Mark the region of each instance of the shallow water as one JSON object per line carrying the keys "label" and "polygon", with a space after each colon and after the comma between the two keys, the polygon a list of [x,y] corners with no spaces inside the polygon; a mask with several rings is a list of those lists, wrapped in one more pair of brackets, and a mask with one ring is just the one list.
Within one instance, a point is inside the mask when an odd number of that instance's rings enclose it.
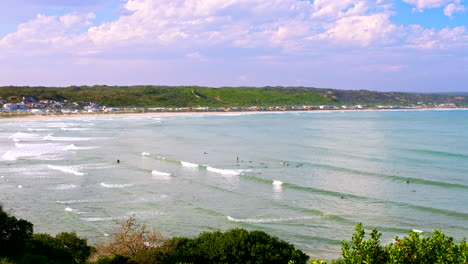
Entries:
{"label": "shallow water", "polygon": [[17,216],[33,221],[36,232],[50,232],[74,231],[93,242],[105,240],[117,228],[117,222],[132,215],[169,236],[179,235],[190,236],[206,231],[236,227],[264,230],[294,244],[314,257],[335,258],[340,252],[340,241],[350,237],[356,223],[361,222],[368,228],[377,227],[383,234],[382,242],[390,242],[393,236],[406,234],[409,229],[423,230],[425,235],[438,228],[457,239],[468,236],[468,155],[468,111],[384,111],[377,112],[279,113],[218,115],[105,117],[54,119],[31,121],[0,121],[0,201]]}

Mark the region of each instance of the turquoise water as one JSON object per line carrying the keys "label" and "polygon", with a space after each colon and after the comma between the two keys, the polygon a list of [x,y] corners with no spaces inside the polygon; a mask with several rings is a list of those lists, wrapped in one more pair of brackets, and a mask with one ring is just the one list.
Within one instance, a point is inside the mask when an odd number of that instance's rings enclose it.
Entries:
{"label": "turquoise water", "polygon": [[339,256],[341,239],[350,240],[355,223],[362,222],[368,229],[376,227],[383,233],[382,242],[389,243],[394,236],[407,234],[409,229],[421,230],[425,235],[438,228],[457,239],[468,236],[468,111],[383,111],[379,112],[279,113],[211,115],[99,117],[55,119],[32,121],[0,121],[0,201],[16,215],[34,222],[36,232],[58,233],[64,231],[74,231],[93,242],[104,241],[116,229],[119,220],[133,216],[169,236],[179,235],[192,236],[200,232],[237,227],[264,230],[294,244],[312,256],[329,259]]}

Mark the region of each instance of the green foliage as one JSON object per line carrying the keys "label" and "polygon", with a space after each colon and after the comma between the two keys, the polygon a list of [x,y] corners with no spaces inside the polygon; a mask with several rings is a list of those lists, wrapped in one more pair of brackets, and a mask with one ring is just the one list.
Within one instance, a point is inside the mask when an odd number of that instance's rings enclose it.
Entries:
{"label": "green foliage", "polygon": [[21,219],[19,220],[5,212],[0,205],[0,257],[9,257],[13,262],[18,264],[27,263],[42,263],[46,264],[53,263],[85,263],[92,252],[93,248],[87,245],[87,241],[78,237],[75,233],[61,233],[54,237],[47,234],[33,234],[33,226],[30,222]]}
{"label": "green foliage", "polygon": [[15,256],[23,251],[32,237],[33,231],[33,225],[28,221],[11,216],[6,212],[4,211],[2,206],[0,204],[0,257],[6,257]]}
{"label": "green foliage", "polygon": [[128,257],[123,256],[119,255],[111,255],[113,256],[102,257],[94,261],[89,263],[96,264],[127,264],[130,260],[130,258]]}
{"label": "green foliage", "polygon": [[109,106],[124,107],[198,107],[271,106],[318,105],[362,104],[373,105],[381,104],[406,105],[422,102],[429,104],[452,103],[459,105],[468,105],[468,97],[457,95],[432,94],[388,93],[361,90],[357,91],[295,87],[229,87],[215,88],[192,86],[132,86],[128,87],[122,86],[104,86],[75,86],[58,88],[36,87],[0,87],[0,97],[5,98],[12,96],[32,96],[38,99],[85,101],[97,102]]}
{"label": "green foliage", "polygon": [[411,231],[409,236],[402,238],[396,237],[395,242],[386,246],[382,246],[379,239],[381,234],[374,229],[371,234],[369,240],[364,240],[365,233],[362,227],[362,224],[358,224],[352,237],[352,242],[343,241],[342,248],[342,257],[334,262],[338,264],[371,263],[407,263],[411,264],[428,263],[468,263],[468,245],[465,240],[458,244],[454,243],[453,238],[445,236],[441,231],[433,231],[432,237],[423,237],[418,233]]}
{"label": "green foliage", "polygon": [[88,258],[91,254],[93,250],[93,247],[87,245],[86,239],[82,239],[77,236],[76,233],[61,233],[54,237],[47,234],[34,234],[33,239],[31,243],[31,252],[35,254],[45,256],[52,260],[60,261],[66,263],[85,263]]}
{"label": "green foliage", "polygon": [[387,254],[380,244],[380,237],[381,235],[376,229],[372,230],[369,240],[364,240],[365,232],[363,228],[362,229],[362,224],[358,224],[355,229],[355,233],[353,234],[351,243],[344,241],[342,243],[342,259],[337,261],[336,263],[344,263],[348,264],[361,263],[384,263],[388,259]]}
{"label": "green foliage", "polygon": [[287,263],[291,260],[298,264],[307,262],[308,256],[300,250],[296,250],[294,246],[267,234],[261,231],[247,231],[243,229],[233,229],[223,233],[219,231],[209,233],[205,232],[194,238],[173,238],[170,242],[172,243],[173,249],[167,263],[176,263],[180,262],[195,263]]}

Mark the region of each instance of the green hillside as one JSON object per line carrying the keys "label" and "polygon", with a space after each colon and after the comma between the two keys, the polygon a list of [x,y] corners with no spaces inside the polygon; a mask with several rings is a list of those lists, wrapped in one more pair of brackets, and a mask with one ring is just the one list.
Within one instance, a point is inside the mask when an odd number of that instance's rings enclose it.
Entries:
{"label": "green hillside", "polygon": [[364,104],[372,106],[377,105],[409,105],[421,103],[428,104],[455,103],[459,106],[468,105],[467,97],[458,95],[401,93],[385,92],[377,92],[362,90],[343,90],[297,87],[231,87],[215,88],[192,86],[103,86],[43,87],[0,87],[0,97],[5,99],[11,96],[32,96],[38,99],[85,101],[98,102],[105,105],[120,107],[200,107],[267,106],[319,105],[339,105]]}

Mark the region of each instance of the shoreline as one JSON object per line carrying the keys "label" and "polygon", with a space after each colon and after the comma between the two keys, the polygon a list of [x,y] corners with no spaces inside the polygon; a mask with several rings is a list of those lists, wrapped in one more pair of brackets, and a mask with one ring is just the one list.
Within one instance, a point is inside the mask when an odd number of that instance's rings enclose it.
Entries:
{"label": "shoreline", "polygon": [[20,121],[39,120],[59,118],[72,118],[95,117],[115,117],[138,116],[179,116],[202,115],[223,115],[227,116],[239,114],[239,115],[250,114],[267,114],[296,113],[312,113],[353,112],[377,112],[382,111],[386,112],[393,111],[447,111],[468,110],[468,108],[424,108],[420,109],[351,109],[329,110],[319,110],[275,111],[242,111],[208,112],[148,112],[138,113],[134,112],[122,113],[88,113],[66,114],[56,115],[58,114],[27,114],[23,115],[1,116],[0,114],[0,122],[5,121]]}

